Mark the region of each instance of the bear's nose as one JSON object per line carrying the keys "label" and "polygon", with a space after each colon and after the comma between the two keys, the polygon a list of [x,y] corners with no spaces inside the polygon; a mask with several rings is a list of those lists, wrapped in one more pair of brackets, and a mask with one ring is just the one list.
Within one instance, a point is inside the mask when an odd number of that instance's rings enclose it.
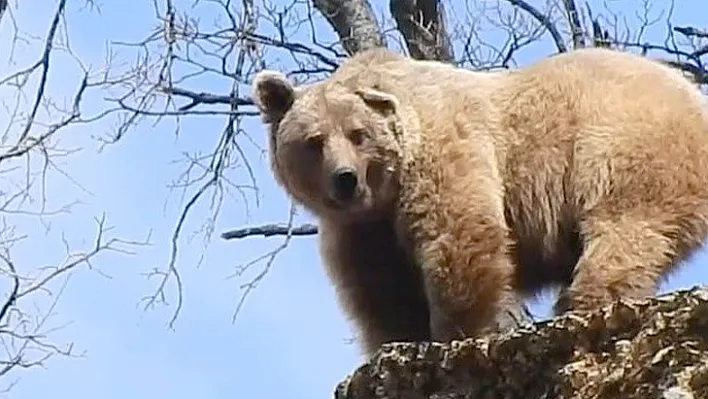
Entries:
{"label": "bear's nose", "polygon": [[335,170],[333,176],[333,183],[336,199],[340,201],[348,201],[353,198],[358,184],[356,171],[352,168],[345,167]]}

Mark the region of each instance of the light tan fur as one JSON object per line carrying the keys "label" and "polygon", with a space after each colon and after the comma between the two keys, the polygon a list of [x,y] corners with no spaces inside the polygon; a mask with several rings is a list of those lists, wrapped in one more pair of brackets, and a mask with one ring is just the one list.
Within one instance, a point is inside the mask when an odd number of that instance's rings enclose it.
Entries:
{"label": "light tan fur", "polygon": [[[619,298],[652,296],[662,278],[697,249],[708,235],[708,104],[699,91],[674,69],[638,56],[605,49],[582,49],[552,57],[511,72],[474,72],[435,62],[420,62],[379,49],[356,54],[326,80],[296,91],[281,74],[265,72],[254,80],[254,98],[271,127],[271,157],[275,176],[289,194],[320,218],[323,259],[344,306],[359,324],[368,354],[387,341],[428,339],[445,340],[486,333],[503,304],[551,285],[563,287],[554,310],[586,310]],[[330,173],[338,166],[351,165],[360,175],[356,199],[346,205],[331,203]]]}

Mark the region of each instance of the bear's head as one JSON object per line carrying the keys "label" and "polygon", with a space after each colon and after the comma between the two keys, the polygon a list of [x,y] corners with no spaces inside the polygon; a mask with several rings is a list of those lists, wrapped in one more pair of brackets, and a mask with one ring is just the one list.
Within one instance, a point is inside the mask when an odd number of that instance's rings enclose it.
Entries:
{"label": "bear's head", "polygon": [[296,88],[282,73],[264,70],[253,80],[253,99],[260,111],[264,122],[270,124],[269,139],[271,165],[276,179],[292,197],[316,215],[332,220],[347,221],[365,220],[385,215],[394,204],[398,191],[397,162],[399,153],[394,134],[398,100],[392,95],[370,87],[352,88],[340,81],[330,80]]}

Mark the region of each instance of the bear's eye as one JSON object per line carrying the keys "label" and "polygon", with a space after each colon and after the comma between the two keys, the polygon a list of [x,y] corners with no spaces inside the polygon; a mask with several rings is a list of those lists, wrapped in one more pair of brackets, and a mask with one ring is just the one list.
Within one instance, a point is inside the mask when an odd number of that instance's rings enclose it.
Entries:
{"label": "bear's eye", "polygon": [[324,140],[323,136],[319,135],[315,136],[312,136],[307,138],[305,142],[305,146],[306,145],[308,149],[314,152],[319,152],[321,151],[323,146]]}
{"label": "bear's eye", "polygon": [[358,146],[362,144],[365,139],[369,137],[369,133],[367,129],[361,128],[360,129],[356,129],[352,130],[349,134],[349,137],[353,144]]}

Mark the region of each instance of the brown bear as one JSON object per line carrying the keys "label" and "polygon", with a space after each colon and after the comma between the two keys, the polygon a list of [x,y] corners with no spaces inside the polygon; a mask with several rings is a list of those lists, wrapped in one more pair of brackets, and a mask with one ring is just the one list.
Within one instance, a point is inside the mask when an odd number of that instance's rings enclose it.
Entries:
{"label": "brown bear", "polygon": [[253,81],[253,98],[270,128],[270,154],[275,177],[285,190],[319,218],[323,259],[343,305],[359,325],[368,355],[386,341],[449,340],[486,333],[503,304],[554,286],[562,288],[554,311],[587,310],[621,298],[638,298],[653,295],[663,277],[699,248],[708,234],[708,105],[701,92],[676,70],[640,56],[607,49],[582,49],[550,57],[524,68],[502,72],[476,72],[433,61],[418,61],[381,49],[365,51],[344,62],[327,80],[296,88],[279,72],[263,71]]}

